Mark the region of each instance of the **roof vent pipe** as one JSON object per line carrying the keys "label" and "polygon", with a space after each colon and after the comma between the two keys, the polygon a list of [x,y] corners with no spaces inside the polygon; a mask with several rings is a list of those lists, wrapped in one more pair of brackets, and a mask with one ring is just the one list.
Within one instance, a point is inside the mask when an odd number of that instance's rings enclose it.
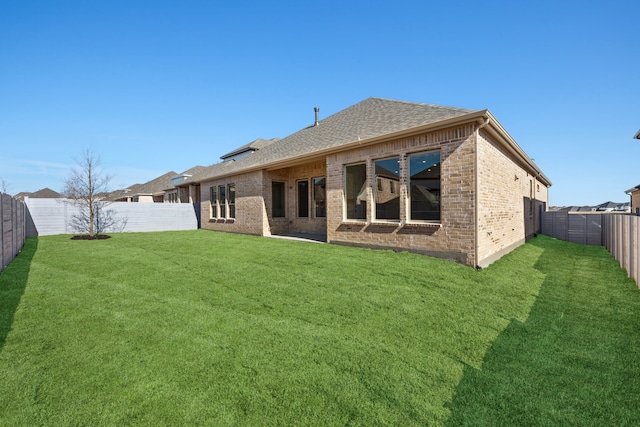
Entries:
{"label": "roof vent pipe", "polygon": [[314,107],[315,117],[314,127],[319,125],[319,107]]}

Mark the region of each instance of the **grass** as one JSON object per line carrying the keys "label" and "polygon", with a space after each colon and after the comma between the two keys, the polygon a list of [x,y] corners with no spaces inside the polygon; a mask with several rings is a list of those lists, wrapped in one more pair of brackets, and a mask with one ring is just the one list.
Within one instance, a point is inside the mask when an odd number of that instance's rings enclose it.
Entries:
{"label": "grass", "polygon": [[23,251],[0,276],[0,425],[466,425],[639,425],[640,415],[637,398],[640,393],[640,295],[636,287],[603,248],[580,246],[540,236],[481,272],[446,261],[416,255],[198,231],[115,235],[105,241],[71,241],[67,235],[29,239]]}

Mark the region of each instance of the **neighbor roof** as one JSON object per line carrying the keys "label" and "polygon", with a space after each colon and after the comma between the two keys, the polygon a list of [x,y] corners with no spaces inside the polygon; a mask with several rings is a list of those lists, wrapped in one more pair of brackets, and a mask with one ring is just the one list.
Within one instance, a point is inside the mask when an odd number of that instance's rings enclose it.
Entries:
{"label": "neighbor roof", "polygon": [[[247,170],[278,165],[320,157],[336,150],[348,148],[352,145],[370,143],[379,138],[387,137],[423,127],[437,126],[441,123],[445,125],[452,121],[462,120],[469,115],[469,121],[491,116],[487,110],[475,110],[378,98],[369,98],[348,108],[319,121],[317,125],[308,126],[249,155],[235,161],[227,161],[210,166],[184,181],[180,185],[202,181]],[[533,168],[537,169],[531,160],[495,120],[492,125],[499,129],[507,144]],[[550,182],[540,173],[540,175],[550,186]]]}
{"label": "neighbor roof", "polygon": [[171,186],[171,178],[175,177],[178,173],[171,171],[143,184],[135,184],[122,190],[116,194],[111,196],[114,200],[142,195],[152,195],[165,192],[163,191]]}
{"label": "neighbor roof", "polygon": [[37,198],[61,198],[65,196],[49,188],[45,187],[45,188],[39,190],[35,192],[24,192],[18,193],[15,197],[19,199],[23,199],[24,197]]}

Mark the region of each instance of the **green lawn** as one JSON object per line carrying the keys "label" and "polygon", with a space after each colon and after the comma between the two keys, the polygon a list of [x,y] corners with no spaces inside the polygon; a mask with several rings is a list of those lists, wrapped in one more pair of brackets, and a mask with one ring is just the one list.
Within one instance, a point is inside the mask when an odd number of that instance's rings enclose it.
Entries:
{"label": "green lawn", "polygon": [[446,261],[415,255],[201,231],[117,234],[104,241],[71,241],[67,235],[30,239],[17,259],[0,276],[0,426],[240,425],[245,426],[320,425],[577,425],[640,425],[640,291],[603,248],[580,246],[540,236],[480,272]]}

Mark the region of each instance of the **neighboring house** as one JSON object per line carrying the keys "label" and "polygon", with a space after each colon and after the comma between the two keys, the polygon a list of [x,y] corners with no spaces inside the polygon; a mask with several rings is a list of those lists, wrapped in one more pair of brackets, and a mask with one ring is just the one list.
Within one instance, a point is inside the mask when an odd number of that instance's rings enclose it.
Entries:
{"label": "neighboring house", "polygon": [[133,202],[147,203],[160,202],[160,203],[164,201],[165,193],[165,189],[171,187],[171,179],[177,175],[174,170],[143,184],[135,184],[127,188],[113,192],[108,198],[110,201]]}
{"label": "neighboring house", "polygon": [[[630,197],[630,212],[634,214],[640,215],[640,184],[636,186],[625,191]],[[640,135],[640,130],[639,133]]]}
{"label": "neighboring house", "polygon": [[546,209],[550,182],[488,110],[472,110],[375,98],[369,98],[244,157],[210,166],[179,183],[178,187],[201,187],[202,228],[213,230],[262,235],[325,235],[328,243],[384,249],[410,251],[453,260],[469,266],[484,267],[521,244],[540,230],[540,213]]}
{"label": "neighboring house", "polygon": [[595,207],[589,206],[567,206],[557,207],[549,206],[548,211],[558,212],[575,213],[595,212]]}
{"label": "neighboring house", "polygon": [[617,212],[624,211],[625,205],[624,203],[617,203],[609,201],[604,203],[603,203],[594,207],[592,211],[603,212]]}
{"label": "neighboring house", "polygon": [[613,212],[630,212],[630,203],[628,202],[619,203],[613,202],[607,202],[598,206],[596,210],[598,211]]}
{"label": "neighboring house", "polygon": [[629,212],[630,206],[628,202],[621,203],[609,202],[611,201],[594,206],[574,206],[556,207],[552,206],[548,207],[549,211],[557,212],[576,213],[588,213],[617,212]]}
{"label": "neighboring house", "polygon": [[17,199],[22,200],[26,197],[33,198],[63,198],[63,195],[55,191],[48,188],[44,188],[34,192],[23,192],[19,193],[14,196]]}

